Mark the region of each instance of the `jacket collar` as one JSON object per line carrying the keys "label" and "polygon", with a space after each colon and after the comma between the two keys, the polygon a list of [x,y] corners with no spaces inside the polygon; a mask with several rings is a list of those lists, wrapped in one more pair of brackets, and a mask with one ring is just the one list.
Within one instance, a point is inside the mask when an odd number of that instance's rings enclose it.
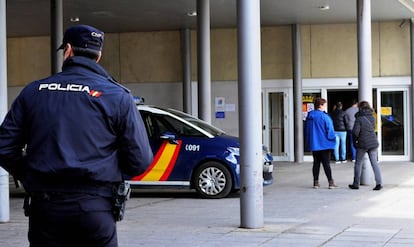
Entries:
{"label": "jacket collar", "polygon": [[101,75],[107,78],[110,77],[110,76],[107,71],[94,60],[86,57],[80,56],[73,56],[73,57],[66,59],[63,64],[62,69],[64,71],[72,67],[79,67],[79,66]]}

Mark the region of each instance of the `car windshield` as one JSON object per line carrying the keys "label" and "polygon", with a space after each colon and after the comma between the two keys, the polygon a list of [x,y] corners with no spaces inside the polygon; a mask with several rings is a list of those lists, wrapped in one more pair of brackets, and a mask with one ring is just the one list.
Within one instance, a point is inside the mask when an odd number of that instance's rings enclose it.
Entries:
{"label": "car windshield", "polygon": [[222,130],[209,124],[206,122],[196,118],[190,115],[180,111],[172,109],[160,108],[161,109],[177,116],[199,127],[205,131],[215,136],[222,135],[226,133]]}

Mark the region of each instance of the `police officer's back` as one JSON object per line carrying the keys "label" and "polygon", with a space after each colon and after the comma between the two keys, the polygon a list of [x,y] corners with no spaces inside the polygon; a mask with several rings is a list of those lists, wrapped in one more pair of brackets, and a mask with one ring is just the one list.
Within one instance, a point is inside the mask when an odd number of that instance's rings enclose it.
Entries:
{"label": "police officer's back", "polygon": [[63,43],[60,48],[64,50],[64,62],[61,73],[31,83],[25,87],[13,103],[0,129],[0,165],[20,180],[31,197],[29,216],[29,240],[32,246],[72,246],[76,245],[89,246],[117,246],[115,219],[112,214],[114,188],[122,179],[123,173],[132,176],[138,175],[145,171],[152,161],[152,153],[141,117],[136,108],[129,90],[115,82],[103,68],[96,63],[100,60],[104,37],[104,33],[97,29],[86,25],[80,25],[69,28],[65,33]]}

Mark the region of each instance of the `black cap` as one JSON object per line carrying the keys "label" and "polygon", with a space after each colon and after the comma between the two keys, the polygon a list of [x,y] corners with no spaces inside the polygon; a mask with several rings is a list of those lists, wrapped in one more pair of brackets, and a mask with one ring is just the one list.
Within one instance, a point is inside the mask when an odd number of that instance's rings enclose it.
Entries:
{"label": "black cap", "polygon": [[101,51],[103,46],[104,40],[104,32],[101,31],[91,26],[85,25],[78,25],[70,27],[66,30],[64,35],[62,45],[57,49],[64,49],[67,43],[71,44],[72,46],[88,50],[97,51]]}

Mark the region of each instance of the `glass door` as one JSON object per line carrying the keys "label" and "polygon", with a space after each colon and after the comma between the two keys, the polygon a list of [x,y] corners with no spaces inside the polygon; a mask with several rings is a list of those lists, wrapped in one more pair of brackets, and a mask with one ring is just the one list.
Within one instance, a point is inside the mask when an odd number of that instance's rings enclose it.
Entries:
{"label": "glass door", "polygon": [[[288,102],[289,102],[287,90],[282,90],[278,91],[269,91],[264,94],[264,98],[263,133],[264,142],[269,148],[275,161],[293,161],[293,142],[289,140],[293,140],[292,133],[293,122],[289,122],[294,120],[289,118],[288,112],[290,111]],[[290,114],[291,117],[293,114]]]}
{"label": "glass door", "polygon": [[379,152],[379,159],[382,160],[397,160],[395,159],[407,160],[409,155],[408,150],[408,145],[410,145],[408,138],[408,116],[407,89],[397,90],[393,89],[393,90],[378,89],[377,94],[377,104],[381,107],[375,107],[377,119],[377,131],[380,145]]}
{"label": "glass door", "polygon": [[[306,119],[308,112],[314,110],[314,100],[318,97],[322,97],[320,91],[317,91],[313,92],[309,91],[307,92],[303,92],[302,97],[302,111],[303,129],[304,127],[303,133],[305,137],[305,133]],[[306,150],[306,141],[304,137],[303,149],[304,151],[304,161],[311,161],[313,160],[311,152]]]}

